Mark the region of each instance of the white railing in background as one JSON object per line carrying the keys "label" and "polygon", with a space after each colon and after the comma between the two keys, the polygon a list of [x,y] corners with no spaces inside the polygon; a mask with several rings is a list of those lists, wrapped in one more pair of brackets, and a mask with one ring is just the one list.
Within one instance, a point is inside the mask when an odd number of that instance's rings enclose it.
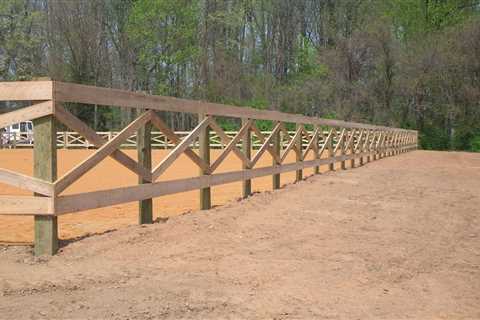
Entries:
{"label": "white railing in background", "polygon": [[[77,132],[69,131],[61,131],[57,133],[57,147],[60,148],[70,149],[95,148],[88,140]],[[33,148],[33,133],[4,133],[1,134],[0,147],[7,148]],[[174,148],[176,144],[168,140],[166,136],[161,132],[157,132],[153,131],[151,134],[152,140],[152,147],[158,149],[170,149]],[[210,132],[210,147],[217,149],[223,148],[226,146],[221,142],[221,138],[214,132]],[[117,135],[119,131],[101,131],[96,133],[105,140],[109,141]],[[132,135],[122,144],[121,148],[136,148],[136,135]],[[256,149],[260,148],[262,144],[260,140],[254,136],[252,140],[252,148]],[[187,131],[175,131],[176,135],[183,139],[185,137],[191,132]],[[232,138],[235,137],[238,131],[225,131],[228,137]],[[261,131],[265,136],[269,136],[272,131]],[[296,131],[289,131],[290,136],[294,135]],[[324,134],[328,134],[327,130]],[[308,143],[307,139],[304,140]]]}

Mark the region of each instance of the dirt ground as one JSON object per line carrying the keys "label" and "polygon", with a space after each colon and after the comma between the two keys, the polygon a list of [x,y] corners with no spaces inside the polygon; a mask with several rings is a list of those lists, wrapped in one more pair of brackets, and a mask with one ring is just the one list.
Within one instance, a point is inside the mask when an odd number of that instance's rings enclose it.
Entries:
{"label": "dirt ground", "polygon": [[260,193],[242,202],[233,201],[212,210],[181,215],[149,226],[133,226],[67,243],[56,257],[34,259],[28,246],[0,246],[0,319],[155,319],[159,318],[176,319],[250,319],[254,318],[285,319],[480,319],[480,154],[429,152],[418,151],[377,161],[357,169],[319,175],[277,191]]}

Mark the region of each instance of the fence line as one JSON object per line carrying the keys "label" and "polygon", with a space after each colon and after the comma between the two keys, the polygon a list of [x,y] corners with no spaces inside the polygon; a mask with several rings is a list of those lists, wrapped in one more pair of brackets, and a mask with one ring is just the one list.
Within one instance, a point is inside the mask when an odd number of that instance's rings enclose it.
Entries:
{"label": "fence line", "polygon": [[[417,148],[418,136],[417,131],[326,119],[195,101],[103,88],[51,81],[34,82],[14,82],[0,83],[0,101],[34,101],[32,106],[12,112],[0,115],[0,127],[6,127],[14,123],[30,120],[34,121],[34,178],[0,168],[0,182],[34,192],[36,196],[0,196],[0,214],[33,215],[35,219],[35,255],[54,254],[58,247],[57,216],[64,214],[139,200],[139,223],[152,223],[152,197],[200,189],[200,209],[211,208],[211,186],[243,180],[242,192],[245,198],[251,194],[251,179],[271,175],[273,189],[280,189],[280,175],[285,172],[296,171],[296,181],[303,179],[303,169],[313,167],[316,174],[320,165],[327,165],[330,170],[334,170],[334,164],[339,162],[341,169],[346,169],[347,160],[351,168],[388,156],[397,155]],[[134,186],[66,195],[62,193],[106,157],[111,157],[139,177],[139,184]],[[97,133],[63,107],[64,103],[72,103],[142,109],[140,116],[118,133]],[[67,146],[91,144],[96,150],[83,161],[62,176],[57,178],[57,144],[62,143]],[[156,114],[157,110],[198,114],[198,125],[190,132],[175,132]],[[166,181],[156,182],[181,154],[185,154],[200,171],[200,176]],[[217,124],[215,117],[241,118],[242,126],[237,132],[226,132]],[[215,172],[230,153],[234,153],[242,163],[240,170],[221,173]],[[169,147],[169,152],[160,163],[153,167],[151,161],[151,149],[158,146]],[[270,120],[273,128],[270,132],[261,132],[256,125],[256,120]],[[272,157],[272,166],[258,168],[258,161],[266,152]],[[137,147],[139,161],[134,160],[121,150],[126,146]],[[78,134],[68,132],[57,134],[55,126],[57,120]],[[214,147],[222,150],[217,159],[210,159],[210,151]],[[289,152],[295,152],[295,163],[285,163]],[[296,130],[292,132],[286,129],[286,123],[296,123]],[[305,160],[309,155],[313,155],[313,160]],[[306,125],[313,126],[313,130],[307,130]]]}
{"label": "fence line", "polygon": [[[56,134],[57,148],[70,149],[86,149],[90,148],[94,149],[95,145],[79,133],[72,131],[58,131]],[[9,133],[4,132],[0,134],[1,143],[0,148],[34,148],[33,137],[33,133],[19,133],[15,132]],[[151,147],[157,149],[171,149],[175,147],[175,144],[168,140],[167,136],[160,131],[151,131]],[[209,132],[210,142],[211,149],[221,149],[226,147],[217,133],[213,132]],[[137,133],[129,136],[125,142],[121,144],[121,148],[137,148]],[[96,134],[106,141],[108,141],[118,135],[119,131],[97,131]],[[262,144],[258,137],[252,136],[251,148],[256,149],[260,148]],[[188,135],[190,131],[173,131],[177,136],[182,139]],[[229,138],[233,138],[237,135],[238,131],[224,131]],[[269,136],[272,131],[260,131],[265,136]],[[287,131],[290,136],[294,135],[296,131]],[[313,131],[308,131],[309,135],[313,134]],[[328,130],[323,133],[328,135]],[[307,138],[303,141],[308,143]],[[198,148],[198,143],[194,146]],[[241,145],[240,141],[237,146]]]}

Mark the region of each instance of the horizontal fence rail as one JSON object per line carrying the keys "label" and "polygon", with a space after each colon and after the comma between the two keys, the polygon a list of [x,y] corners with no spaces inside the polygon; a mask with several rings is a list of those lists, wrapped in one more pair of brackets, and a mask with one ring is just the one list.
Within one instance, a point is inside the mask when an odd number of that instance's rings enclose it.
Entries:
{"label": "horizontal fence rail", "polygon": [[[340,163],[341,169],[346,169],[346,161],[352,167],[388,156],[397,155],[417,148],[418,136],[417,131],[336,120],[324,119],[264,110],[230,106],[119,90],[52,81],[35,81],[31,82],[0,82],[0,101],[32,101],[32,106],[0,115],[0,129],[22,121],[34,120],[34,134],[14,137],[15,147],[34,145],[34,178],[0,167],[0,182],[33,192],[34,196],[21,196],[7,195],[0,196],[0,214],[11,215],[33,215],[35,219],[35,254],[54,254],[58,247],[57,228],[57,216],[64,214],[130,202],[139,201],[139,223],[152,223],[152,198],[192,190],[200,190],[200,209],[209,209],[211,205],[211,194],[210,187],[232,182],[243,181],[243,197],[251,195],[251,179],[266,176],[272,176],[272,187],[277,190],[280,186],[280,174],[296,170],[296,181],[303,179],[303,169],[313,167],[315,173],[319,173],[319,166],[326,165],[333,171],[335,163]],[[107,157],[111,157],[139,177],[139,184],[134,186],[66,195],[64,191]],[[67,103],[81,103],[85,109],[95,105],[140,109],[140,115],[120,132],[96,132],[65,108]],[[61,176],[57,177],[56,151],[58,147],[95,149],[86,159]],[[174,131],[157,115],[156,111],[168,111],[198,114],[198,125],[189,132]],[[182,154],[186,155],[200,171],[200,176],[166,181],[157,181],[163,174]],[[219,167],[232,152],[242,162],[238,170],[221,173],[216,172]],[[242,124],[238,131],[224,131],[218,123],[218,117],[238,118]],[[169,149],[167,155],[154,167],[151,162],[151,147]],[[267,132],[258,130],[256,120],[270,120],[273,129]],[[258,167],[259,160],[265,154],[269,154],[272,159],[272,166]],[[121,149],[128,147],[138,149],[138,160],[134,160]],[[57,132],[54,125],[58,121],[73,131]],[[210,159],[211,148],[221,149],[217,159]],[[2,139],[4,146],[11,147],[12,136]],[[287,164],[287,156],[292,152],[295,156],[295,162]],[[295,131],[287,131],[287,123],[296,125]]]}

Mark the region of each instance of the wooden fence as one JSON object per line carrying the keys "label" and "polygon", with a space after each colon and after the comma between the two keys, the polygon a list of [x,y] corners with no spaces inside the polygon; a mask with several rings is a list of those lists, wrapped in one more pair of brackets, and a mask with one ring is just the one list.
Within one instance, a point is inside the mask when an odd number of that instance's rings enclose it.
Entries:
{"label": "wooden fence", "polygon": [[[70,149],[82,149],[97,148],[95,145],[79,133],[72,131],[57,131],[57,148]],[[33,133],[7,133],[5,132],[0,134],[0,138],[3,143],[0,143],[0,147],[9,148],[33,148]],[[157,149],[172,149],[177,145],[170,141],[164,133],[160,131],[151,131],[151,147]],[[209,131],[210,144],[210,148],[215,149],[223,149],[225,145],[219,135],[213,131]],[[137,134],[135,132],[121,144],[120,148],[137,148],[136,138]],[[119,134],[119,131],[96,131],[97,135],[103,139],[109,141]],[[261,140],[256,136],[252,136],[251,144],[253,149],[259,149],[262,145]],[[185,138],[191,132],[187,131],[173,131],[181,139]],[[231,139],[237,135],[238,131],[225,131],[225,134]],[[272,131],[260,131],[265,136],[269,136]],[[198,148],[198,141],[194,141],[193,147]],[[288,134],[292,136],[295,134],[295,131],[289,131]],[[236,145],[241,146],[241,141]],[[325,130],[324,134],[329,134]],[[309,132],[310,135],[314,132]]]}
{"label": "wooden fence", "polygon": [[[119,90],[52,81],[0,83],[0,101],[32,101],[32,106],[0,115],[0,128],[26,120],[34,120],[34,177],[0,168],[0,182],[33,192],[34,196],[0,195],[0,214],[15,215],[33,215],[35,223],[34,251],[36,255],[54,254],[58,248],[57,219],[59,215],[135,201],[139,201],[139,223],[152,223],[152,198],[182,192],[200,189],[200,209],[209,209],[211,205],[211,186],[243,180],[243,197],[251,195],[251,179],[271,175],[274,189],[280,188],[280,173],[296,170],[296,181],[302,180],[304,168],[314,167],[315,173],[319,173],[319,166],[328,165],[329,170],[334,170],[334,164],[339,161],[342,169],[346,169],[346,161],[350,161],[351,168],[387,156],[400,154],[417,148],[417,131],[341,121],[316,118],[299,115],[180,99]],[[64,108],[64,103],[77,103],[142,109],[142,114],[110,140],[103,138]],[[75,194],[64,195],[62,192],[105,158],[109,156],[139,176],[139,184],[133,186]],[[55,125],[56,120],[79,133],[97,148],[89,157],[61,176],[57,178],[57,137]],[[184,137],[180,137],[156,114],[157,110],[198,114],[198,125]],[[200,175],[195,177],[157,182],[159,178],[182,154],[186,154],[199,169]],[[151,157],[151,135],[152,127],[163,133],[174,146],[168,154],[159,164],[152,168]],[[241,128],[233,137],[226,134],[216,122],[216,117],[240,118],[242,122]],[[214,172],[232,151],[240,159],[242,166],[239,170],[222,173]],[[119,149],[121,145],[136,132],[137,137],[138,162]],[[225,147],[213,162],[210,158],[209,131],[214,131]],[[270,120],[274,129],[266,136],[257,128],[255,120]],[[266,167],[255,166],[265,152],[271,155],[273,165]],[[252,152],[252,135],[261,142],[260,147]],[[291,152],[295,152],[296,162],[286,164],[286,157]],[[286,123],[295,123],[296,129],[292,136],[286,129]],[[313,153],[313,160],[304,160],[309,153]],[[198,139],[198,151],[192,148]],[[313,127],[313,131],[307,131],[306,126]]]}

